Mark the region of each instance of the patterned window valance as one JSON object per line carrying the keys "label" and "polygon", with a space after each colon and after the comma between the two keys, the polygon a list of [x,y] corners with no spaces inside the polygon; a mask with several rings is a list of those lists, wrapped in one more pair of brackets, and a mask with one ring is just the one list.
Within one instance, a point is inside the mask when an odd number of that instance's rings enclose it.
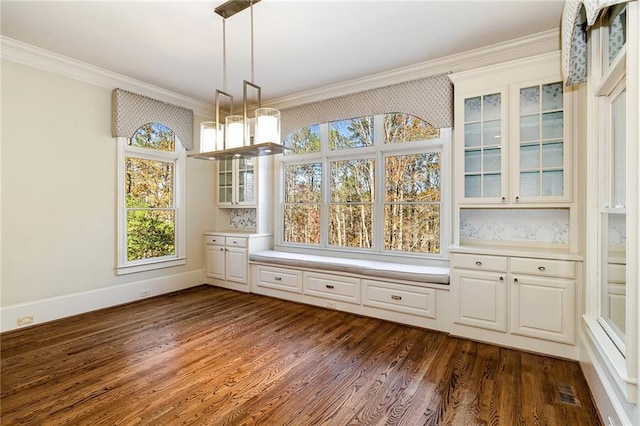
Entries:
{"label": "patterned window valance", "polygon": [[146,124],[154,122],[163,124],[172,130],[181,142],[185,149],[192,150],[194,145],[193,133],[194,125],[194,114],[192,110],[170,104],[120,89],[115,89],[112,93],[112,136],[117,137],[132,137],[136,130]]}
{"label": "patterned window valance", "polygon": [[601,11],[606,8],[615,4],[627,2],[629,0],[565,0],[562,18],[562,63],[564,79],[567,86],[579,84],[586,81],[587,73],[587,33],[588,27],[593,25],[596,21]]}
{"label": "patterned window valance", "polygon": [[453,91],[452,84],[446,74],[440,74],[434,76],[387,86],[334,98],[282,109],[282,134],[287,135],[301,128],[312,125],[363,116],[395,112],[400,112],[417,116],[437,128],[452,127],[452,101]]}

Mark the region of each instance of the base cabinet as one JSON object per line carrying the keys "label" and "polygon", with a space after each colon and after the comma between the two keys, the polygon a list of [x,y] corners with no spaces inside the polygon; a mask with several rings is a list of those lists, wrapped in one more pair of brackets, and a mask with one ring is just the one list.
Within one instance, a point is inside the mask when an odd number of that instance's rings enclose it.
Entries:
{"label": "base cabinet", "polygon": [[[540,258],[527,257],[474,255],[469,253],[459,254],[454,253],[451,258],[452,274],[451,287],[453,320],[455,324],[499,332],[499,334],[483,334],[484,339],[500,344],[508,344],[512,336],[521,336],[572,345],[575,343],[576,301],[576,265],[574,261],[562,261]],[[459,333],[469,338],[474,332],[458,328]],[[487,268],[500,269],[488,272]]]}
{"label": "base cabinet", "polygon": [[248,254],[252,251],[270,249],[272,239],[271,235],[226,233],[211,233],[205,235],[206,273],[206,279],[207,283],[227,288],[246,292],[250,292]]}

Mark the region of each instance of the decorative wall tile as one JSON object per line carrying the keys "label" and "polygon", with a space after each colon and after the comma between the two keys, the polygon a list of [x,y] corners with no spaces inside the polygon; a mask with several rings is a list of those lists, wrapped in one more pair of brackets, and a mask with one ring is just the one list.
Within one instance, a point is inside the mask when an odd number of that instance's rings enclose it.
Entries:
{"label": "decorative wall tile", "polygon": [[229,223],[231,228],[256,228],[256,209],[229,209]]}
{"label": "decorative wall tile", "polygon": [[569,244],[569,209],[462,209],[460,213],[460,238],[464,240],[497,241],[532,242],[551,244]]}
{"label": "decorative wall tile", "polygon": [[607,233],[609,246],[622,246],[626,244],[626,215],[622,214],[608,214],[608,229]]}

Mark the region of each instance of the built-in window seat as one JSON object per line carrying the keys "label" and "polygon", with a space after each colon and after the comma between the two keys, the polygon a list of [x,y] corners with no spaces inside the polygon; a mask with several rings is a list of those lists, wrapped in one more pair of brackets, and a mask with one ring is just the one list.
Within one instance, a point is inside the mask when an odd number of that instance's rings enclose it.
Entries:
{"label": "built-in window seat", "polygon": [[449,268],[405,264],[304,254],[270,250],[250,252],[250,291],[254,293],[384,319],[447,332],[450,320],[449,281]]}
{"label": "built-in window seat", "polygon": [[419,283],[444,284],[448,286],[450,275],[449,268],[404,264],[376,261],[303,254],[271,250],[264,250],[251,253],[249,257],[250,261],[255,262],[307,269],[316,269],[331,272],[339,272],[355,274],[373,278],[381,278]]}

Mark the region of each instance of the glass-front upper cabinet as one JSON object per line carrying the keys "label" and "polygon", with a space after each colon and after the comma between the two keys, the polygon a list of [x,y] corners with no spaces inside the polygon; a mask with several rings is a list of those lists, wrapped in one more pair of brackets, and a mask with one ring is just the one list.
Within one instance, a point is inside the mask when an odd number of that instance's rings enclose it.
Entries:
{"label": "glass-front upper cabinet", "polygon": [[513,144],[512,163],[514,170],[512,175],[513,201],[519,203],[549,201],[570,201],[570,166],[568,162],[570,145],[568,141],[569,133],[565,125],[565,106],[563,84],[560,80],[546,83],[522,84],[513,87],[513,98],[515,106],[513,113],[516,117],[513,124]]}
{"label": "glass-front upper cabinet", "polygon": [[218,206],[223,207],[255,206],[256,202],[256,187],[255,180],[256,176],[255,159],[251,158],[241,158],[237,159],[228,159],[218,161]]}
{"label": "glass-front upper cabinet", "polygon": [[462,109],[463,119],[463,157],[464,175],[463,190],[464,198],[470,202],[506,202],[507,180],[504,142],[504,136],[506,132],[506,91],[505,89],[464,97]]}

